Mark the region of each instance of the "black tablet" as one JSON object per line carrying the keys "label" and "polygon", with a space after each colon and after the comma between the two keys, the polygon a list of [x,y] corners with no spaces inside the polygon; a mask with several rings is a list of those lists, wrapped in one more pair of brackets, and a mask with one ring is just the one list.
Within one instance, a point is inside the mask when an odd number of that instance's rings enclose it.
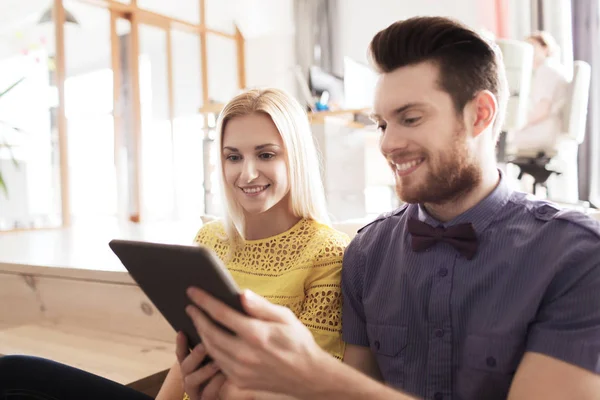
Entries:
{"label": "black tablet", "polygon": [[245,314],[240,301],[240,291],[233,279],[217,255],[211,250],[200,245],[189,246],[122,240],[111,240],[109,245],[133,278],[174,330],[183,332],[187,337],[190,349],[195,347],[201,340],[191,320],[185,311],[186,306],[192,303],[185,292],[191,286],[198,287],[238,311]]}

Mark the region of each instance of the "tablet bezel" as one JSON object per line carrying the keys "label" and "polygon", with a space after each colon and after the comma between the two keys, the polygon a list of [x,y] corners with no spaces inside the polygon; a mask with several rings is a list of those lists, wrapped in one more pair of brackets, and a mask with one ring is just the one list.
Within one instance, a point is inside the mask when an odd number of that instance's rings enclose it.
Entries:
{"label": "tablet bezel", "polygon": [[[240,290],[221,260],[215,252],[202,245],[181,245],[149,242],[129,240],[115,239],[109,242],[110,247],[141,289],[176,332],[181,331],[186,335],[189,347],[192,348],[199,344],[201,340],[191,320],[185,311],[187,305],[193,304],[186,292],[189,287],[194,286],[203,290],[238,311],[245,314],[240,297]],[[232,332],[220,325],[224,330]]]}

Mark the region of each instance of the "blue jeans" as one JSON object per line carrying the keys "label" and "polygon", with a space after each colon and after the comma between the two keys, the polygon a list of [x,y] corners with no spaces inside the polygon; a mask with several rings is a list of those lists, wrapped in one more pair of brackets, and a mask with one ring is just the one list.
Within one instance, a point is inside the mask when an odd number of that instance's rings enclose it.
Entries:
{"label": "blue jeans", "polygon": [[41,358],[26,356],[5,356],[0,358],[0,400],[97,400],[121,399],[128,400],[150,400],[149,396],[117,383],[81,370]]}

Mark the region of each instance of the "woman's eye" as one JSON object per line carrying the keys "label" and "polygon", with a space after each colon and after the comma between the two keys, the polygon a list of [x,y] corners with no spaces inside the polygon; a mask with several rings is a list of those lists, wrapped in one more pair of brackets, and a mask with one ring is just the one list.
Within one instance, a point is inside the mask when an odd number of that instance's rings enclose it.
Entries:
{"label": "woman's eye", "polygon": [[231,154],[227,156],[226,159],[233,162],[238,161],[242,158],[239,155]]}
{"label": "woman's eye", "polygon": [[382,132],[385,131],[386,127],[386,125],[382,124],[378,124],[377,126],[377,130]]}
{"label": "woman's eye", "polygon": [[259,155],[260,158],[266,160],[273,158],[275,155],[271,153],[263,153]]}

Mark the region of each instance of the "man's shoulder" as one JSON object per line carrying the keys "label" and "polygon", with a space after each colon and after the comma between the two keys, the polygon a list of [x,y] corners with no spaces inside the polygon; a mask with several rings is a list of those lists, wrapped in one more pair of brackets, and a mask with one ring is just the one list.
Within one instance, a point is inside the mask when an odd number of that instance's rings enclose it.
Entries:
{"label": "man's shoulder", "polygon": [[600,239],[600,222],[588,215],[578,210],[559,206],[557,204],[543,200],[532,199],[526,196],[522,196],[512,203],[520,212],[514,212],[515,210],[509,210],[515,219],[526,225],[533,220],[538,224],[532,224],[532,228],[539,232],[540,225],[543,225],[555,232],[560,236],[568,237],[574,234],[590,235],[596,239]]}
{"label": "man's shoulder", "polygon": [[568,223],[572,229],[576,229],[585,232],[594,236],[598,239],[600,239],[600,221],[594,219],[590,216],[580,211],[569,209],[562,209],[555,213],[553,219],[564,222]]}
{"label": "man's shoulder", "polygon": [[[358,229],[357,234],[359,235],[370,234],[375,233],[385,228],[390,222],[395,224],[395,218],[400,217],[405,213],[409,205],[410,204],[405,204],[392,211],[383,213],[381,214],[372,221]],[[394,220],[394,222],[391,221]]]}

